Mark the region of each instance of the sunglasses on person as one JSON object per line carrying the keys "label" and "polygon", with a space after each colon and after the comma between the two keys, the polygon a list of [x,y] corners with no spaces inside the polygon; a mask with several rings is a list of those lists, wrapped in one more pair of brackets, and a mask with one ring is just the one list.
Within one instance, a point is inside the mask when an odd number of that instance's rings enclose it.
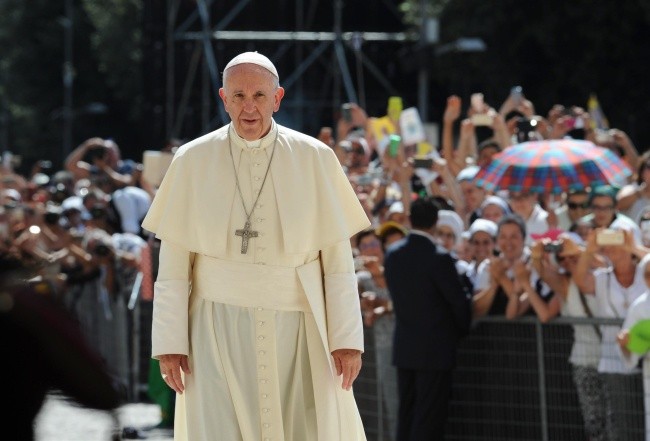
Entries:
{"label": "sunglasses on person", "polygon": [[582,209],[588,209],[589,207],[589,203],[587,202],[578,203],[576,202],[567,202],[567,205],[570,210],[574,210],[579,208]]}

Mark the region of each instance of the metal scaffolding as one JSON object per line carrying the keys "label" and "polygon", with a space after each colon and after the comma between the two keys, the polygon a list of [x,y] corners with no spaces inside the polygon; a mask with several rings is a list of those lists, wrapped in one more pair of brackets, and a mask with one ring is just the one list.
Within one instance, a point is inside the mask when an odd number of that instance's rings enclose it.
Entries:
{"label": "metal scaffolding", "polygon": [[[308,116],[305,108],[319,111],[337,109],[341,102],[357,102],[364,108],[366,103],[364,76],[367,72],[382,89],[382,96],[399,94],[381,69],[363,52],[363,45],[373,43],[413,43],[420,39],[419,33],[399,32],[342,31],[344,0],[332,0],[333,15],[332,30],[327,32],[312,32],[304,29],[310,26],[307,17],[308,10],[313,12],[319,0],[295,0],[296,30],[274,31],[228,29],[252,1],[239,0],[228,11],[219,0],[196,0],[194,10],[180,13],[182,0],[167,0],[165,108],[165,131],[167,138],[191,137],[213,130],[229,120],[220,103],[218,90],[221,85],[220,63],[233,55],[232,51],[225,53],[226,43],[244,44],[249,41],[262,45],[270,52],[265,54],[274,60],[282,59],[285,64],[281,85],[289,92],[282,108],[288,109],[293,126],[302,129]],[[323,60],[330,60],[327,68],[319,70],[320,97],[307,99],[304,77],[307,71]],[[386,8],[388,13],[398,16],[398,12],[389,0],[378,0],[374,6]],[[354,78],[348,65],[349,60],[354,60]],[[196,123],[200,112],[200,126]]]}

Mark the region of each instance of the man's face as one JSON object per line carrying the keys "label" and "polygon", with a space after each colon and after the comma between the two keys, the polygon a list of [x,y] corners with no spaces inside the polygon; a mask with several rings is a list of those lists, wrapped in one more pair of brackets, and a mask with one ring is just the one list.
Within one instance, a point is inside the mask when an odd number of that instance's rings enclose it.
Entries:
{"label": "man's face", "polygon": [[500,151],[495,147],[484,147],[479,153],[476,164],[481,167],[485,167],[491,163],[493,156]]}
{"label": "man's face", "polygon": [[243,138],[249,141],[253,141],[261,138],[270,131],[272,114],[279,110],[280,104],[284,94],[284,89],[280,87],[275,88],[273,75],[265,69],[256,65],[247,63],[234,66],[228,69],[228,73],[225,80],[224,87],[219,90],[219,94],[238,134]]}
{"label": "man's face", "polygon": [[368,158],[364,149],[362,145],[357,142],[353,142],[352,147],[348,154],[349,159],[348,162],[348,166],[354,168],[362,167],[368,165]]}
{"label": "man's face", "polygon": [[568,215],[571,221],[574,222],[580,218],[590,213],[589,205],[588,200],[589,198],[587,194],[572,194],[567,197],[567,203]]}
{"label": "man's face", "polygon": [[482,188],[478,188],[473,182],[464,180],[460,182],[460,188],[466,203],[469,210],[474,210],[478,208],[481,204],[485,197],[485,192]]}
{"label": "man's face", "polygon": [[591,202],[591,209],[594,215],[593,222],[596,227],[607,227],[613,221],[616,210],[614,201],[609,196],[595,196]]}
{"label": "man's face", "polygon": [[509,196],[509,202],[513,212],[520,215],[524,220],[529,218],[534,208],[537,203],[537,198],[535,194],[531,194],[519,192],[511,192]]}

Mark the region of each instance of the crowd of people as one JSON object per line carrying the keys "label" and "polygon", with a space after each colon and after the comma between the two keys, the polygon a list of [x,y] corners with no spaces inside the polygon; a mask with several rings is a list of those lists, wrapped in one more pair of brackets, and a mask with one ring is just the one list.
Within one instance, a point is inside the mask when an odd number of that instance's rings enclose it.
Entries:
{"label": "crowd of people", "polygon": [[[649,288],[644,277],[650,242],[650,197],[648,191],[650,153],[640,153],[624,131],[599,127],[598,121],[580,106],[554,105],[546,115],[539,114],[530,100],[512,93],[497,109],[482,101],[468,105],[465,115],[460,97],[449,96],[442,123],[441,146],[426,172],[416,166],[419,153],[416,145],[401,145],[395,156],[377,140],[373,128],[376,119],[354,104],[350,104],[352,118],[337,121],[336,129],[322,128],[320,139],[334,148],[374,226],[354,239],[363,316],[367,331],[374,333],[378,369],[387,402],[401,397],[397,390],[384,382],[387,377],[396,385],[400,364],[399,351],[387,337],[408,320],[417,320],[417,315],[399,315],[384,279],[384,253],[391,253],[390,243],[413,233],[408,217],[413,201],[433,197],[439,209],[436,228],[432,231],[433,241],[455,259],[456,275],[470,293],[473,321],[490,314],[513,319],[526,315],[536,315],[543,324],[558,316],[625,319]],[[643,405],[628,394],[641,388],[640,354],[628,351],[626,338],[633,323],[627,321],[623,328],[616,326],[574,325],[574,343],[569,359],[584,420],[585,431],[590,440],[638,439],[628,433],[631,427],[643,427]],[[628,183],[569,189],[562,194],[539,194],[520,189],[489,192],[476,184],[476,174],[491,163],[493,156],[520,142],[568,138],[586,140],[613,151],[633,171]],[[388,416],[399,426],[404,415],[387,403]],[[392,363],[384,357],[394,349]]]}
{"label": "crowd of people", "polygon": [[[384,270],[385,256],[395,252],[415,230],[411,208],[426,199],[435,207],[435,225],[420,234],[432,240],[437,253],[450,256],[456,273],[442,276],[458,278],[458,294],[467,297],[473,321],[487,315],[500,315],[510,319],[533,314],[545,323],[560,315],[625,319],[623,327],[609,325],[574,325],[574,343],[569,360],[583,414],[585,430],[591,440],[631,439],[626,430],[643,416],[643,408],[620,392],[643,387],[639,362],[645,355],[629,350],[630,330],[637,321],[650,318],[648,310],[650,231],[650,152],[641,154],[623,130],[598,128],[593,115],[578,106],[555,105],[543,116],[530,100],[512,93],[499,107],[480,101],[465,107],[458,96],[449,96],[441,125],[440,149],[428,155],[432,163],[423,168],[417,164],[418,145],[397,143],[395,150],[372,129],[377,119],[352,102],[333,127],[323,127],[317,137],[333,150],[373,226],[351,238],[365,332],[372,333],[379,378],[391,422],[390,433],[406,433],[403,424],[414,424],[401,408],[404,391],[399,391],[396,366],[403,362],[395,352],[393,334],[408,319],[388,287],[398,289],[406,282],[393,279]],[[81,317],[83,288],[92,283],[97,290],[105,319],[128,298],[136,272],[146,274],[150,290],[152,274],[150,247],[153,237],[140,226],[158,189],[142,177],[142,163],[122,158],[117,144],[110,139],[92,138],[85,141],[66,158],[64,170],[56,171],[45,161],[38,161],[28,174],[18,174],[6,160],[0,172],[0,255],[16,257],[38,268],[39,277]],[[634,173],[623,187],[608,185],[571,190],[559,195],[529,193],[525,190],[489,192],[477,185],[475,178],[480,169],[489,165],[494,155],[526,140],[561,139],[567,137],[588,140],[617,154]],[[650,439],[648,399],[650,388],[649,363],[645,363],[646,439]],[[387,111],[395,131],[385,135],[399,135],[399,116]]]}

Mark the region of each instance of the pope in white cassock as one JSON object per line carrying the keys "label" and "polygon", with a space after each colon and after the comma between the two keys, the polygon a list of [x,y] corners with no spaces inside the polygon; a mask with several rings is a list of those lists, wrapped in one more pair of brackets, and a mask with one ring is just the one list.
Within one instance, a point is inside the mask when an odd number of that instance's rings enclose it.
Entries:
{"label": "pope in white cassock", "polygon": [[268,58],[254,51],[237,55],[224,69],[221,97],[232,123],[179,147],[142,226],[161,240],[160,263],[155,289],[152,337],[152,356],[160,360],[161,373],[167,384],[177,392],[174,440],[275,441],[354,441],[366,439],[351,388],[361,366],[363,334],[350,237],[370,224],[333,151],[320,141],[277,124],[272,118],[284,95],[276,68]]}

